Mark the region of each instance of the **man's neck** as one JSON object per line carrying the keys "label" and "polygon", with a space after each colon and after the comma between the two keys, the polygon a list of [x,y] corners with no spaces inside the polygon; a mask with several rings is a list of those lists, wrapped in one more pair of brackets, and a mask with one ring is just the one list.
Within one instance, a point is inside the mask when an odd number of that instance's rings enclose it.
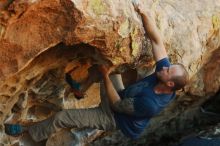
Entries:
{"label": "man's neck", "polygon": [[164,84],[165,83],[159,82],[154,88],[154,92],[157,94],[172,94],[173,93],[172,89]]}

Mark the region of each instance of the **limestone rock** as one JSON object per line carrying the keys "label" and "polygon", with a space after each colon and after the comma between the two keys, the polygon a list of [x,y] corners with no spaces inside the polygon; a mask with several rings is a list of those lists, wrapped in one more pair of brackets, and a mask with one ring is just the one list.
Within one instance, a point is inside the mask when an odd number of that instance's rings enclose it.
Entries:
{"label": "limestone rock", "polygon": [[[141,20],[133,8],[131,1],[123,0],[118,1],[106,0],[6,0],[0,1],[0,122],[2,125],[4,121],[27,123],[41,120],[64,108],[83,108],[99,105],[99,85],[97,84],[92,86],[89,92],[89,96],[82,100],[76,100],[73,95],[66,96],[65,92],[68,87],[64,79],[65,69],[69,63],[76,61],[81,65],[86,61],[89,65],[100,64],[108,64],[121,65],[117,70],[120,72],[133,71],[123,76],[126,80],[126,85],[134,81],[137,76],[149,74],[153,67],[154,63],[148,39],[145,39]],[[155,120],[148,130],[151,131],[164,126],[162,122],[158,125],[157,121],[163,121],[165,123],[179,114],[189,111],[194,106],[198,106],[210,97],[218,92],[220,88],[220,0],[182,0],[178,1],[172,0],[139,0],[139,3],[152,12],[158,27],[163,37],[166,48],[172,63],[183,63],[190,74],[190,82],[184,92],[178,93],[178,99],[162,113]],[[72,73],[81,80],[85,79],[89,75],[85,69],[81,75],[81,71]],[[2,144],[6,144],[5,135],[1,137]],[[121,139],[109,141],[113,143],[118,143]],[[129,140],[124,140],[123,143],[130,142]],[[127,77],[132,74],[132,79]]]}

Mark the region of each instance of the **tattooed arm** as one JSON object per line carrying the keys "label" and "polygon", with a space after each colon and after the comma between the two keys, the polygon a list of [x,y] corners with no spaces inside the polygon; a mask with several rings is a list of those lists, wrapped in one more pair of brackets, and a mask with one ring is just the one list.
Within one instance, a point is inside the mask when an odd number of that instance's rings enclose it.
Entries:
{"label": "tattooed arm", "polygon": [[134,113],[134,99],[132,98],[125,98],[125,99],[115,102],[112,106],[113,110],[120,113],[125,113],[131,115],[135,114]]}
{"label": "tattooed arm", "polygon": [[107,98],[108,98],[112,109],[117,112],[122,113],[130,114],[130,115],[134,114],[134,100],[133,98],[129,98],[121,99],[114,87],[111,80],[110,81],[109,74],[110,72],[108,68],[104,66],[100,66],[100,70],[103,75],[104,82],[106,90],[107,96],[108,94]]}

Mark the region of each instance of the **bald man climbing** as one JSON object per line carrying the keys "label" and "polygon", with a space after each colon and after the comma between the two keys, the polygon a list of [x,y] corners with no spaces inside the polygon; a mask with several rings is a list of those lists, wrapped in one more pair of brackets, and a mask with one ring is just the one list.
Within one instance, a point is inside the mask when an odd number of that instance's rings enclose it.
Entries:
{"label": "bald man climbing", "polygon": [[35,141],[40,141],[47,138],[53,133],[62,128],[82,128],[86,127],[107,130],[120,129],[124,135],[133,139],[138,138],[148,124],[151,118],[153,117],[163,110],[175,98],[175,91],[184,87],[188,80],[188,74],[182,64],[170,64],[164,44],[162,39],[153,19],[151,17],[144,9],[135,5],[135,9],[142,19],[144,28],[148,37],[152,43],[153,53],[156,63],[156,69],[154,73],[125,88],[124,87],[120,74],[118,74],[109,76],[113,69],[112,67],[102,66],[98,67],[103,77],[103,82],[101,82],[101,103],[97,108],[83,109],[78,109],[64,110],[45,120],[27,127],[19,125],[5,125],[6,133],[13,136],[27,131]]}

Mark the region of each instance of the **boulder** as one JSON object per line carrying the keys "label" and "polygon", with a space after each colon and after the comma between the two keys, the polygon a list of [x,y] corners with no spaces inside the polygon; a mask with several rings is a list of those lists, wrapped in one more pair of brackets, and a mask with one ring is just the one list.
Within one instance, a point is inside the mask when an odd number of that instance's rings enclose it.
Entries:
{"label": "boulder", "polygon": [[[72,66],[80,66],[87,62],[89,67],[98,64],[118,65],[117,72],[123,73],[126,85],[131,83],[139,76],[145,76],[152,71],[155,63],[153,59],[150,42],[145,34],[140,17],[135,11],[131,1],[123,0],[118,1],[106,0],[6,0],[0,1],[0,99],[0,123],[8,122],[13,123],[27,123],[44,119],[58,111],[65,108],[84,108],[97,106],[100,102],[99,95],[99,84],[93,85],[88,92],[89,96],[81,100],[77,100],[72,93],[66,93],[68,86],[64,79],[65,69],[72,62],[78,62]],[[163,127],[173,119],[181,114],[187,114],[195,107],[199,107],[202,103],[218,92],[220,87],[220,0],[182,0],[178,1],[170,0],[139,0],[139,3],[151,11],[163,38],[170,59],[172,63],[182,63],[186,68],[190,75],[190,82],[183,92],[178,92],[176,100],[164,111],[157,117],[153,119],[152,123],[144,135],[146,135]],[[123,140],[122,146],[131,142],[120,135],[118,140],[106,138],[106,140],[97,140],[102,144],[106,142],[116,144]],[[82,80],[89,77],[87,70],[79,69],[78,71],[71,74]],[[4,132],[2,127],[1,143],[6,145]],[[166,130],[157,135],[159,137],[164,134],[169,133],[169,125]],[[117,137],[117,132],[112,134],[113,137]],[[147,142],[143,140],[139,141],[143,143]]]}

